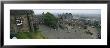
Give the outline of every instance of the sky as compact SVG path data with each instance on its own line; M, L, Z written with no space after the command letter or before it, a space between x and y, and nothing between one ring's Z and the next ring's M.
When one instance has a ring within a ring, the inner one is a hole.
M52 14L56 13L60 14L61 13L66 13L79 14L101 14L101 10L99 9L35 9L33 10L35 14L42 14L44 11L44 13L49 12L54 13Z

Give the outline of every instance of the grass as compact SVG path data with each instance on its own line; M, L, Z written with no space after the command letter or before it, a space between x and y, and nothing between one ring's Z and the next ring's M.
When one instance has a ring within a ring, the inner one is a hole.
M46 37L40 32L42 31L37 31L35 32L20 32L17 34L17 38L20 39L46 39Z
M20 39L27 39L31 38L30 33L28 32L21 32L17 33L17 38Z
M32 39L46 39L46 37L40 32L42 31L36 31L38 32L34 32L30 33L32 34L31 38L32 36Z

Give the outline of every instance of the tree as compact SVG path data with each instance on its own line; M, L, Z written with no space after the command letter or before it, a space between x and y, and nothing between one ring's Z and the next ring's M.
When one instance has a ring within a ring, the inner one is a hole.
M28 13L28 14L32 14L35 13L31 10L10 10L10 15L24 15Z
M57 23L58 21L56 17L52 14L48 12L45 14L43 14L44 23L50 27L55 28L53 29L57 28Z

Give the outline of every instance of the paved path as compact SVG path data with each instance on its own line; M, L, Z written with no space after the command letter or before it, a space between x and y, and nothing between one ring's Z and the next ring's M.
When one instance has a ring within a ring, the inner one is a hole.
M49 28L49 27L44 25L40 25L39 30L43 32L41 33L45 34L43 35L49 38L50 39L91 39L92 38L91 35L85 34L84 32L86 31L83 29L77 29L78 28L74 29L70 29L68 32L68 30L64 30L60 28L57 29L59 30L55 30L51 28ZM76 33L75 31L76 30Z

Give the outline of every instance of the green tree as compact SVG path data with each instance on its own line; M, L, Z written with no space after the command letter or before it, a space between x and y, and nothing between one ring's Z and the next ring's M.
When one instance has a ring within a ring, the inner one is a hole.
M50 27L55 28L53 29L57 28L57 23L58 21L56 17L52 14L48 12L45 14L43 14L44 23Z

